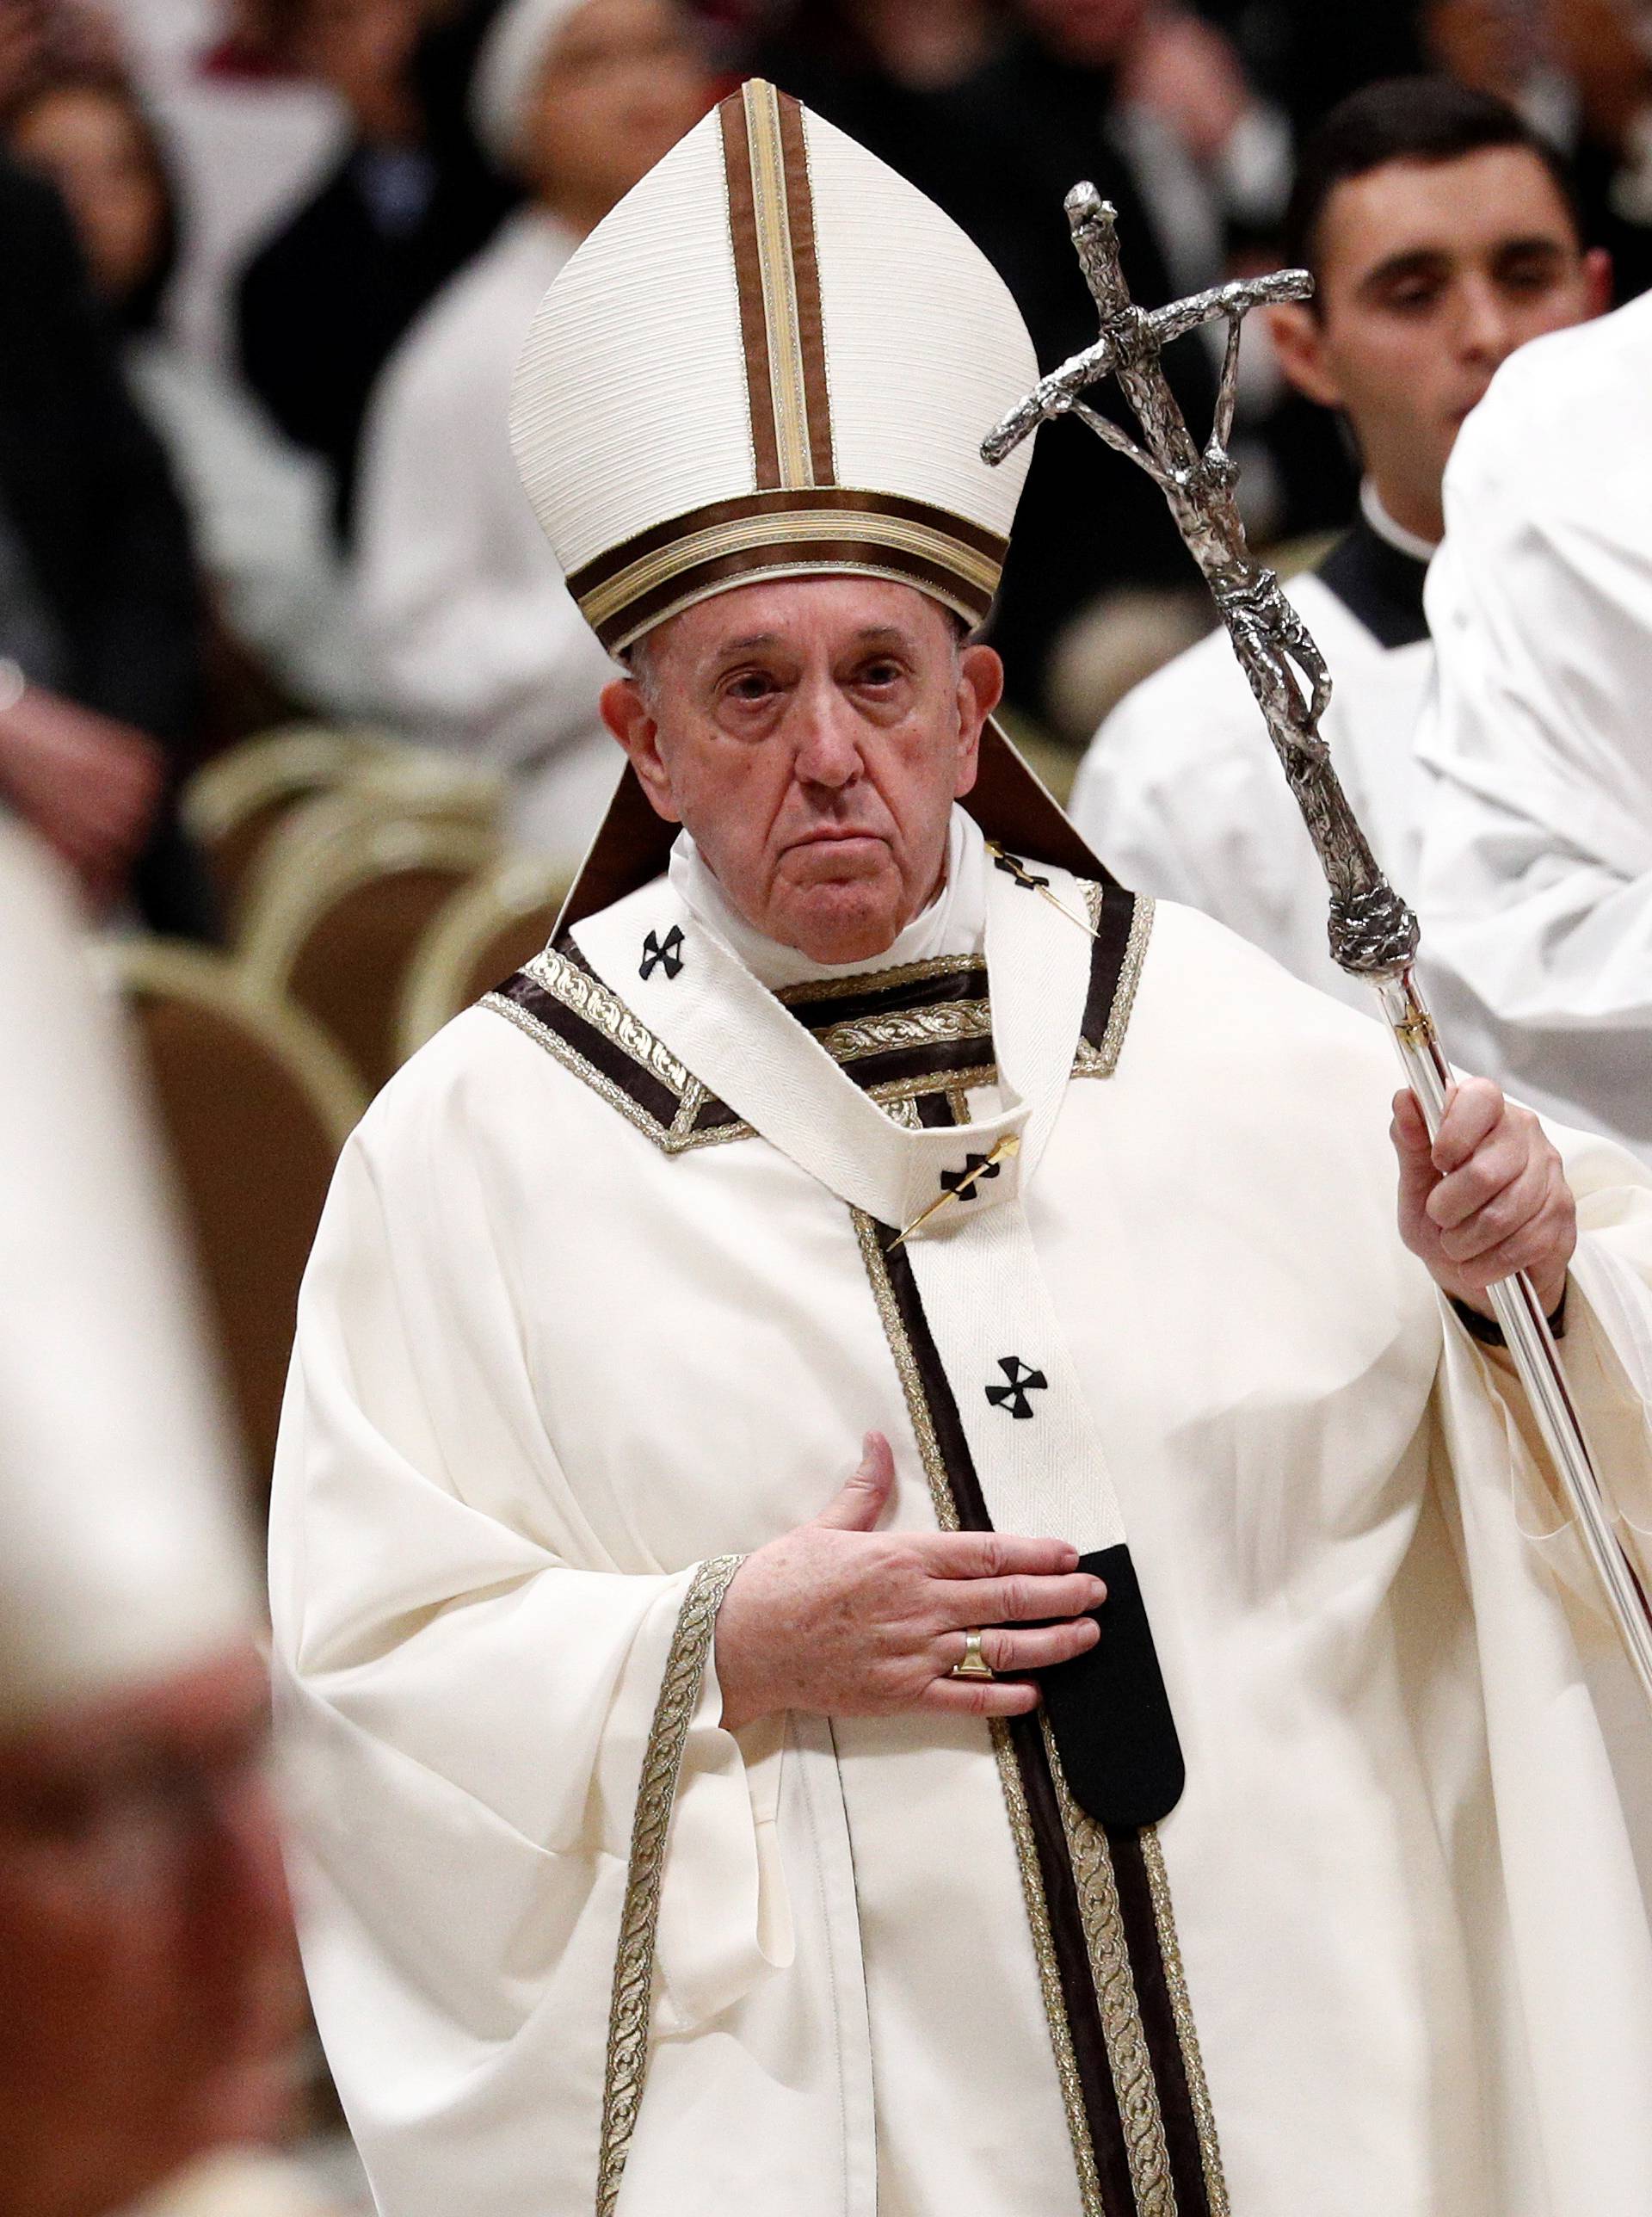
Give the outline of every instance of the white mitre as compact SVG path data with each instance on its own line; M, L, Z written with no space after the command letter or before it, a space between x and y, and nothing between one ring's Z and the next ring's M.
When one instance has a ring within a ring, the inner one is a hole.
M244 1643L257 1622L249 1553L228 1490L237 1461L198 1340L191 1294L158 1190L157 1171L113 1019L82 956L71 906L52 867L24 831L0 819L0 1032L7 1045L0 1086L0 1157L6 1167L6 1201L0 1212L0 1737L22 1730L72 1704L148 1686Z
M583 612L612 654L711 595L767 579L848 573L909 584L977 627L990 612L1031 453L1030 442L996 469L979 451L986 433L1039 380L1035 349L1009 291L979 249L936 205L856 142L767 83L755 80L719 104L594 231L558 278L536 315L517 367L510 415L511 440L526 490ZM999 733L989 729L971 811L1006 843L1094 873L1089 851ZM575 892L568 920L617 897L662 865L668 841L628 775Z

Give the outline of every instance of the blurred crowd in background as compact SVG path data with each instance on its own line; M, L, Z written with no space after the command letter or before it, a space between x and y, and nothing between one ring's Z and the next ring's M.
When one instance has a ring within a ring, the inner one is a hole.
M532 306L577 239L737 76L760 70L862 139L941 203L992 256L1051 365L1094 337L1094 315L1059 214L1065 190L1091 176L1119 207L1125 269L1149 303L1276 261L1297 145L1330 104L1374 77L1428 68L1505 96L1573 157L1590 240L1611 250L1619 299L1652 281L1652 40L1635 0L1380 0L1351 9L1295 0L608 0L548 9L525 87L489 39L500 0L0 0L0 182L14 299L0 338L0 651L31 688L0 719L0 789L72 864L102 911L129 902L154 929L210 937L222 922L176 820L176 796L193 766L254 732L296 718L373 726L504 770L524 843L564 862L584 846L613 769L594 707L605 671L519 495L504 443L502 396ZM1040 442L993 635L1007 658L1013 707L1059 744L1079 748L1126 688L1196 634L1206 620L1158 494L1072 427ZM1359 476L1344 429L1286 383L1253 319L1236 435L1248 520L1263 547L1335 532L1353 514ZM1212 398L1217 361L1196 343L1179 349L1174 370L1194 418Z

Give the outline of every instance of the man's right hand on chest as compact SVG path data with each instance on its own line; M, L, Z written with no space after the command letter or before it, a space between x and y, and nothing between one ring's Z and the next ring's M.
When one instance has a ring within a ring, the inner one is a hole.
M1089 1615L1106 1596L1103 1582L1077 1570L1078 1550L1063 1541L989 1533L877 1533L895 1478L888 1440L868 1433L860 1468L819 1516L750 1553L730 1584L718 1615L715 1655L727 1730L788 1708L861 1717L927 1710L987 1715L1024 1714L1038 1706L1038 1688L1020 1674L1063 1662L1094 1646L1100 1630ZM981 1652L995 1678L952 1678L970 1630L981 1630Z

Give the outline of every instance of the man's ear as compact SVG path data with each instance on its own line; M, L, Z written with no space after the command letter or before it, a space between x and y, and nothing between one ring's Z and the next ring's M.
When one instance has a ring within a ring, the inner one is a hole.
M961 799L972 789L977 781L980 738L986 722L1002 701L1004 689L1004 667L997 652L983 645L970 645L960 652L959 694L959 733L954 797Z
M1606 313L1612 306L1614 274L1611 255L1606 248L1596 247L1587 251L1582 259L1587 298L1587 317L1593 319Z
M1280 368L1291 385L1310 399L1325 407L1335 409L1342 405L1342 392L1328 360L1323 323L1311 308L1291 302L1266 310L1267 321Z
M675 802L671 780L659 747L659 728L642 689L633 678L615 679L601 695L600 711L605 724L626 752L656 813L669 823L682 821Z

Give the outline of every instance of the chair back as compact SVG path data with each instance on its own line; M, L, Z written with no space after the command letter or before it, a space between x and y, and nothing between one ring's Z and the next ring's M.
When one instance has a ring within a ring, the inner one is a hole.
M243 742L206 763L185 784L181 806L186 828L205 855L225 919L233 931L238 923L243 897L269 837L295 806L317 794L339 789L352 781L376 756L393 756L398 744L387 734L371 730L294 724Z
M205 1294L262 1508L267 1499L299 1285L339 1149L365 1107L364 1091L329 1040L305 1018L257 995L237 965L223 955L174 942L139 939L104 943L99 964L124 998L151 1086L188 1226L193 1230Z
M268 997L287 997L326 1028L371 1090L384 1084L402 1059L398 1016L407 977L426 930L451 899L498 857L495 831L447 815L410 816L400 796L361 788L308 804L276 833L249 892L241 949L250 977Z
M520 968L546 946L570 886L570 875L530 855L508 855L456 894L435 919L409 971L399 1027L403 1059L411 1055L449 1021Z

